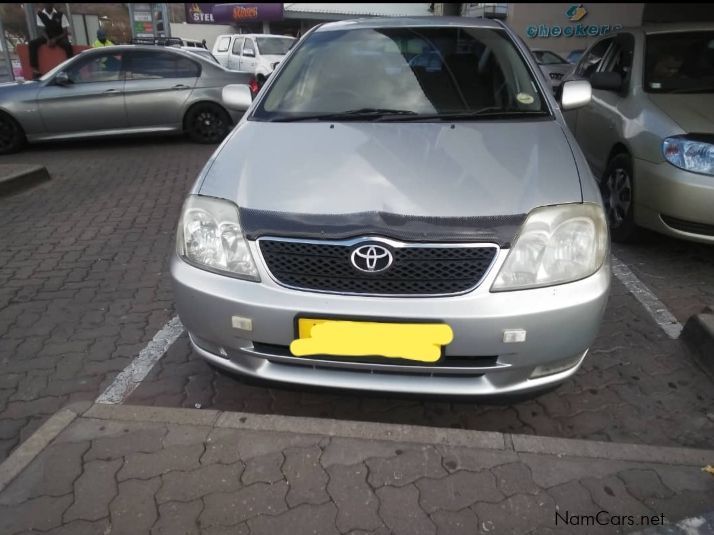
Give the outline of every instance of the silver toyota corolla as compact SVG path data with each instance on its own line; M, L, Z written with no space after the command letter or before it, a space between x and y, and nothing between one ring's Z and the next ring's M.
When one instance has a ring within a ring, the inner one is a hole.
M0 84L0 154L17 151L27 142L115 135L186 132L195 142L217 143L229 132L232 123L240 120L241 110L229 110L222 104L221 89L228 84L248 84L253 75L228 71L212 61L172 47L144 46L113 46L85 51L61 64L46 74L38 81Z
M172 274L178 311L196 351L215 366L252 377L295 384L410 393L472 396L536 391L565 380L577 371L597 333L610 287L608 232L599 192L584 158L564 122L561 111L588 103L591 93L588 81L573 81L564 85L559 105L525 46L501 23L482 20L419 18L328 23L308 33L283 61L241 121L204 168L185 203L179 225ZM246 87L229 85L223 92L225 103L238 108L250 102Z

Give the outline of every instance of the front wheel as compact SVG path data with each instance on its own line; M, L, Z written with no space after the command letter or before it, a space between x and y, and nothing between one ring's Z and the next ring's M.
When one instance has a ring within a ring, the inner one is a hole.
M629 155L622 153L613 157L608 164L606 171L600 183L600 188L613 242L630 242L636 239L638 230L634 220L633 170L632 161Z
M10 116L4 113L0 113L0 154L10 154L18 151L25 145L25 136L21 126Z
M185 122L186 131L190 139L195 142L205 144L217 143L223 140L230 130L231 124L230 116L218 105L211 103L200 103L191 108L187 114Z

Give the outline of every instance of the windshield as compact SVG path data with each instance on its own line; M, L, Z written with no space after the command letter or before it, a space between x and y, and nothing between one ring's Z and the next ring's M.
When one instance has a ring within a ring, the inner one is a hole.
M714 93L714 31L693 31L689 32L668 33L647 35L646 44L645 79L645 89L650 92L673 93Z
M532 51L538 63L543 65L562 64L567 64L567 61L566 61L555 53L548 51Z
M584 50L576 50L570 52L567 59L569 63L574 64L578 63L584 52Z
M499 112L548 114L546 104L523 58L504 31L480 28L419 27L415 28L377 28L315 32L293 53L255 112L252 118L260 120L280 120L292 116L368 112L376 119L379 112L400 115L403 120L415 120L410 115L448 116L458 114L482 112Z
M284 38L280 37L257 37L256 40L258 49L261 55L285 55L290 49L295 41L295 39L287 37Z

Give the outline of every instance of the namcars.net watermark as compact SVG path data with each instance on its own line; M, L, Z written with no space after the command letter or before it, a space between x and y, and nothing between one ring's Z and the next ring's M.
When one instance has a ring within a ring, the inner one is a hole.
M602 510L595 514L588 514L586 515L576 514L566 511L555 511L555 522L556 526L561 526L565 525L574 527L581 526L622 526L626 527L643 526L657 526L664 525L665 521L664 514L654 515L631 515L613 514L605 510Z

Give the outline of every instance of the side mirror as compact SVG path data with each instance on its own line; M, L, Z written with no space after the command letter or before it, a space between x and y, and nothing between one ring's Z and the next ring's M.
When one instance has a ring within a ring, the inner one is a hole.
M248 57L255 57L255 51L251 49L249 49L243 51L243 56Z
M560 93L560 106L563 111L570 110L585 106L590 103L592 96L592 88L590 83L584 80L565 81L561 86Z
M613 91L619 91L622 89L623 81L622 77L619 73L613 72L595 72L590 78L590 82L593 89Z
M222 91L222 100L226 107L238 111L244 111L249 108L252 103L252 97L250 89L248 85L238 84L232 84L224 87Z
M66 86L71 84L71 80L69 78L68 74L64 71L59 71L55 76L53 81L55 85Z

